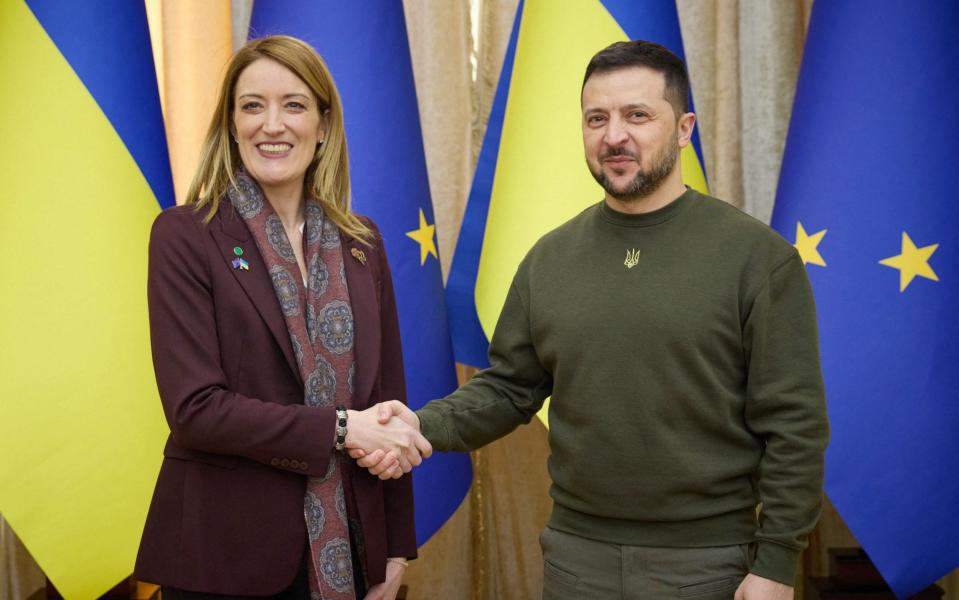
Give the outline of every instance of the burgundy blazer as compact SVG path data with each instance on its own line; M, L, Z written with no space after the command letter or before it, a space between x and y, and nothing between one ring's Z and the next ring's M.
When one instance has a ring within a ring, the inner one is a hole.
M136 579L194 591L242 595L271 595L289 587L301 565L308 540L303 511L306 477L324 475L334 454L335 409L305 407L302 383L285 322L264 262L247 227L229 202L223 202L209 225L190 207L175 207L162 212L155 221L150 239L148 294L152 351L157 383L170 433L136 561ZM386 399L406 399L398 324L392 282L380 234L371 221L363 220L377 234L371 247L350 238L343 238L344 264L354 318L354 409L360 410ZM350 478L357 502L364 547L360 549L370 585L385 580L386 556L416 557L411 477L383 482L352 463L343 475ZM250 270L232 269L235 247L241 248Z

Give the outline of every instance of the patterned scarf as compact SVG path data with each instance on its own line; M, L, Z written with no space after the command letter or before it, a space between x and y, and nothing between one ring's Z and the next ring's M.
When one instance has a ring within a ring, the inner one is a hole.
M341 243L337 226L327 219L320 205L314 199L307 200L304 233L304 257L308 272L306 289L292 247L279 218L254 181L246 173L237 173L237 187L230 187L228 197L247 225L263 258L284 316L304 387L305 404L314 407L351 406L355 368L353 353L353 319L342 255ZM310 586L313 600L355 600L346 497L343 472L345 460L342 456L334 456L324 477L309 477L304 502L305 516L311 553Z

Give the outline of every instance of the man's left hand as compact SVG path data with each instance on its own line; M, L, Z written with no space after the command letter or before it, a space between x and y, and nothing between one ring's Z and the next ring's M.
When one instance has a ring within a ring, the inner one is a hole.
M794 596L794 588L790 586L749 573L744 579L736 591L734 596L734 600L793 600Z

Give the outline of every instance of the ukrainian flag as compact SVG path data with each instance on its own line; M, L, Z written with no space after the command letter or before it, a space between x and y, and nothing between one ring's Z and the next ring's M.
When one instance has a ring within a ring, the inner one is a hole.
M258 0L254 6L250 35L289 34L307 41L321 54L331 70L344 105L354 209L373 218L381 230L391 265L399 316L409 405L417 409L431 399L445 396L457 387L435 236L435 227L402 1L386 0L375 3L375 10L363 2ZM421 546L444 524L463 500L472 480L471 460L467 454L438 453L413 471L417 541Z
M447 293L455 355L458 362L481 367L488 366L487 351L489 340L518 264L536 240L602 198L602 192L589 173L583 154L580 96L583 74L592 55L612 43L629 39L644 39L662 44L682 58L684 54L675 2L660 0L578 0L559 4L548 0L526 0L520 3L497 89L447 285ZM697 134L681 156L685 183L705 193L706 189Z
M832 435L826 458L825 489L854 534L900 599L913 594L959 565L959 362L957 309L959 305L959 195L956 191L956 166L959 162L959 44L959 3L933 0L876 2L849 0L842 2L817 1L813 8L782 168L772 225L797 246L813 286L819 315L823 365Z
M130 574L161 456L166 429L155 386L149 348L146 297L147 244L151 220L174 198L144 3L118 0L0 2L0 132L0 282L0 458L0 510L64 597L95 598Z

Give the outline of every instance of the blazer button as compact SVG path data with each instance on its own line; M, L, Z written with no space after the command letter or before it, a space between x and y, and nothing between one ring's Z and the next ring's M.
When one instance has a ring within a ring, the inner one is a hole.
M307 462L303 461L300 464L300 468L305 471L309 468L309 466Z
M280 460L277 458L272 458L270 461L270 465L276 467L280 465Z
M290 468L295 469L299 469L300 467L300 463L298 460L294 459L290 461Z
M291 467L290 466L290 461L288 458L284 458L280 461L280 465L285 468Z

